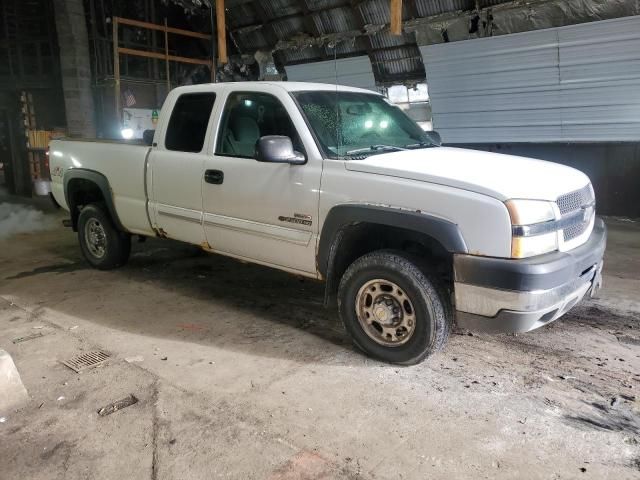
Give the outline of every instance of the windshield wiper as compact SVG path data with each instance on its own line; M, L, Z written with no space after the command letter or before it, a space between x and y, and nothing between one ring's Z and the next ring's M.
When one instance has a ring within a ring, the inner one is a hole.
M407 148L389 145L377 144L379 145L373 145L369 147L350 150L346 152L346 155L353 155L361 153L369 152L374 151L372 152L381 151L402 151L407 150Z
M421 142L417 143L408 145L405 146L406 149L423 148L428 148L437 146L436 145L436 144L429 142Z

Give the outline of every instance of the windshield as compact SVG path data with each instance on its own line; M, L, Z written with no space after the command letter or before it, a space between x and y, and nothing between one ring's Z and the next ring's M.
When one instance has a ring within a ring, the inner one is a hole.
M392 105L382 96L358 92L330 91L309 91L293 93L318 141L329 158L362 158L373 154L391 151L430 147L435 145L427 133L397 107Z

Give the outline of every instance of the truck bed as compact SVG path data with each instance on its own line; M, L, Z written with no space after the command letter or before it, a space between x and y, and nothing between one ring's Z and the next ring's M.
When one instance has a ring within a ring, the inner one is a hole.
M52 192L57 202L65 209L69 209L64 192L65 174L75 168L99 173L108 180L116 210L125 229L132 233L152 235L153 233L147 213L147 195L146 160L150 147L141 142L100 140L92 139L61 139L50 142L50 165L52 177Z

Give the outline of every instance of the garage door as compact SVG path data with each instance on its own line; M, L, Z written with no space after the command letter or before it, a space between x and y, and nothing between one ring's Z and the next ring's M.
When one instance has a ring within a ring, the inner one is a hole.
M447 143L573 142L638 141L640 134L640 16L624 18L511 35L420 47L424 59L435 127Z

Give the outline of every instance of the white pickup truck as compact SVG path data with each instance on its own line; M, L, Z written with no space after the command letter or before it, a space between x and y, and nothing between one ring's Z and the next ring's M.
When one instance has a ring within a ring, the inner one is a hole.
M321 84L285 82L246 82L179 87L168 94L151 145L59 139L50 143L52 188L55 200L68 210L86 260L97 269L109 269L123 265L129 259L131 235L170 238L200 246L204 250L326 281L326 304L337 300L340 315L355 344L374 358L401 364L415 364L443 346L455 321L462 328L495 332L526 332L558 319L587 294L599 289L607 233L603 222L594 215L595 196L588 177L573 168L537 160L440 146L438 134L425 132L382 96L365 90Z

